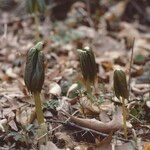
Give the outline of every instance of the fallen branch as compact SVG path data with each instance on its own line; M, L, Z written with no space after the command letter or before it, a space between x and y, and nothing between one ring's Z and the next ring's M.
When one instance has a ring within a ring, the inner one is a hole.
M91 132L95 134L99 135L103 137L107 137L110 135L108 134L97 131L95 131L95 130L80 126L74 123L68 121L66 122L65 120L65 122L53 120L51 120L47 122L54 123L58 123L62 125L60 126L64 125L62 126L69 126L74 127L78 129L84 130L86 132ZM132 140L128 140L120 137L117 137L115 134L113 137L112 135L112 138L120 140L126 142L132 142Z
M70 118L69 121L70 121L82 127L89 128L87 129L94 130L99 132L108 133L113 132L123 128L123 124L122 111L120 107L118 107L116 112L114 113L113 118L110 122L106 123L103 122L95 119L93 119L79 118L71 115L68 113L63 111L63 112L66 116Z

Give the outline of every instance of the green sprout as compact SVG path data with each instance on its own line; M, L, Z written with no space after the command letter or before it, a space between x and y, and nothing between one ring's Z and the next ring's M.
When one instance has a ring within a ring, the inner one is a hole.
M40 14L44 14L46 9L46 7L45 0L26 0L26 6L27 10L29 13L34 15L34 18L36 26L37 34L36 33L36 38L39 42L40 36L40 34L38 26L39 26L39 20L38 15Z
M44 42L39 42L32 48L28 51L27 55L25 71L24 80L27 88L29 92L33 95L35 102L35 106L38 123L39 124L41 129L38 131L38 135L39 137L47 133L47 128L44 120L44 116L43 114L41 100L40 95L44 81L45 72L44 63L44 55L41 50L42 50L44 44L42 43Z
M91 88L89 87L92 85L94 85L97 77L97 67L94 54L92 50L88 47L83 48L85 49L80 49L76 50L78 51L80 66L83 77L85 84L86 87L89 92Z
M116 70L115 69L113 78L114 82L114 89L116 97L121 101L122 99L122 104L123 116L124 132L125 137L127 138L127 132L126 117L126 110L125 103L125 99L128 99L129 95L129 92L127 87L126 74L121 70Z

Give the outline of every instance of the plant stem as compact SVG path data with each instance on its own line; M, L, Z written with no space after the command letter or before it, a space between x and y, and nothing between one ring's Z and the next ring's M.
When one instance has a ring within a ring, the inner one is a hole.
M39 146L43 144L47 143L48 139L48 137L47 133L48 133L47 129L47 125L44 121L44 116L43 114L41 101L40 94L39 92L34 92L33 94L35 102L35 106L36 112L38 123L40 125L38 131L37 130L38 142Z
M36 40L39 41L40 41L40 37L39 24L39 19L36 13L35 12L34 17L36 28Z
M85 87L88 93L91 93L92 91L91 85L89 81L87 81L89 80L85 81Z
M122 96L122 106L123 116L123 120L124 134L124 135L127 140L127 131L126 118L126 109L125 104L125 100Z
M35 105L37 118L39 125L43 124L44 122L44 117L42 109L41 101L40 94L39 92L34 92L33 94L35 102Z

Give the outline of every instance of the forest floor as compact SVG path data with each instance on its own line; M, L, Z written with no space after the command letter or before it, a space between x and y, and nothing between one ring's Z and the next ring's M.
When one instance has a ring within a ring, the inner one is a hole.
M68 12L66 18L62 20L55 19L52 21L49 15L42 19L38 25L41 41L44 41L45 45L43 51L45 55L45 79L41 95L43 103L43 110L46 121L48 125L49 134L49 143L45 146L41 146L42 150L49 149L55 150L64 149L87 150L107 150L111 149L122 150L139 149L150 150L150 44L149 13L145 17L141 17L142 7L137 2L138 10L134 12L138 19L129 18L130 9L126 1L107 3L101 4L101 7L97 6L91 7L87 10L87 3L79 2L74 3ZM8 11L1 10L0 19L0 150L13 149L37 149L38 140L36 137L36 132L38 127L35 110L34 101L32 95L28 92L23 79L27 51L35 45L37 32L35 23L33 18L25 13L24 16L19 14L15 9ZM95 55L96 61L98 68L98 85L91 101L82 83L82 79L77 51L78 47L81 49L86 46L91 47ZM132 77L128 85L130 85L130 98L126 102L127 113L128 139L125 139L122 124L122 113L120 101L115 97L113 87L113 74L114 70L119 68L125 71L128 79ZM104 124L102 132L97 130L99 123L95 129L95 120L100 123ZM77 119L82 118L82 123ZM106 127L111 121L111 126ZM118 129L113 132L114 127ZM65 116L63 112L68 112ZM89 118L90 122L87 121Z

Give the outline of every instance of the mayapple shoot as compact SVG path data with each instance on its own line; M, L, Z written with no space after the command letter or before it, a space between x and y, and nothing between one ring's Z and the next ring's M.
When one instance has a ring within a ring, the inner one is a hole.
M95 57L93 51L88 47L83 48L85 49L80 49L76 50L78 51L80 66L82 74L87 90L90 90L90 86L93 85L94 85L95 82L97 77L97 66L95 61Z
M115 69L113 78L114 82L114 89L116 97L121 101L122 99L122 104L123 116L124 132L126 139L127 137L127 132L126 117L126 110L125 103L125 99L128 99L129 95L129 94L126 78L126 74L121 70L116 70Z
M29 91L31 92L34 98L35 102L36 113L37 117L38 123L40 126L41 130L38 136L42 136L42 134L46 134L47 132L46 125L44 120L44 116L43 114L41 101L40 96L41 91L44 81L45 72L44 71L44 55L42 51L43 47L43 42L39 42L32 48L28 51L27 56L26 62L25 73L24 80L28 90Z
M30 14L35 13L44 13L44 12L46 8L45 0L26 0L26 4L27 10Z
M26 0L26 6L27 10L29 13L34 15L34 19L36 26L36 33L37 31L36 36L36 40L39 41L40 39L40 32L38 27L39 25L39 20L38 15L40 14L44 14L46 9L46 7L45 0Z
M125 99L128 99L129 95L128 89L127 86L128 88L127 84L126 75L122 70L115 70L114 73L114 86L115 94L118 99L121 97Z
M40 42L38 43L32 48L28 51L27 55L25 71L25 78L24 76L25 83L27 87L28 90L32 93L36 93L36 92L40 93L44 82L44 75L45 77L44 69L45 71L44 66L44 55L42 51L41 51L43 47L43 42Z

